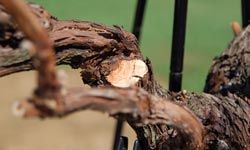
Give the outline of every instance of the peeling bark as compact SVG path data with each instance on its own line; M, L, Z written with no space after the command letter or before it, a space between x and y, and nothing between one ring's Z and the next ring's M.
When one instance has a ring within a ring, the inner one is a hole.
M250 25L241 32L237 34L239 35L232 41L227 49L218 57L214 58L213 63L210 69L206 80L206 84L204 90L206 93L210 93L216 95L221 100L215 103L216 107L220 105L220 109L223 113L220 118L227 118L220 121L222 122L217 122L221 126L217 133L223 133L224 140L230 135L235 134L234 139L228 139L229 142L231 140L234 149L250 149L250 135L250 99L249 101L250 95L250 76L249 71L250 61ZM249 143L244 145L238 143ZM214 137L218 136L215 133Z
M30 6L33 12L38 18L40 23L48 32L50 38L54 45L57 65L65 64L69 65L73 68L82 68L81 76L84 82L93 87L110 87L109 89L103 88L90 90L78 88L64 89L60 98L62 104L58 105L52 99L45 99L41 100L41 97L32 96L28 101L23 101L15 105L15 113L22 116L33 116L48 117L63 116L73 112L88 108L107 112L112 116L122 118L126 120L136 132L143 149L248 149L250 146L250 120L249 99L245 97L249 94L247 66L248 58L247 56L248 34L249 27L236 38L222 56L216 59L208 77L207 83L205 91L213 94L199 94L182 92L178 93L171 93L161 87L154 79L152 68L150 61L144 59L139 49L137 41L134 35L117 26L111 27L95 23L79 21L60 21L53 17L41 7L32 4ZM0 6L0 77L17 72L30 70L34 68L30 55L33 53L32 46L22 46L27 37L19 29L13 19L4 8ZM127 87L133 85L138 87L119 89L114 87ZM231 75L234 71L236 74Z
M199 149L203 147L203 126L191 112L187 109L183 109L183 107L176 104L168 100L164 100L156 96L151 95L142 89L138 88L124 89L91 89L73 88L75 89L70 89L64 97L63 102L64 106L60 108L56 108L56 105L51 104L51 101L47 100L48 103L43 104L39 104L38 99L34 99L29 101L24 101L17 105L15 111L22 115L27 117L38 116L42 117L55 116L64 116L70 113L84 109L90 109L102 111L107 112L112 116L121 118L125 120L138 127L148 124L159 124L171 126L176 128L180 135L186 138L185 143L181 144L184 145L191 149ZM50 110L46 109L41 108L50 108Z
M249 81L250 72L249 68L250 64L250 26L248 26L244 31L239 34L230 44L228 48L218 57L215 58L211 67L208 74L204 91L208 93L213 93L211 94L220 93L224 95L225 95L229 92L242 96L250 97L250 79Z

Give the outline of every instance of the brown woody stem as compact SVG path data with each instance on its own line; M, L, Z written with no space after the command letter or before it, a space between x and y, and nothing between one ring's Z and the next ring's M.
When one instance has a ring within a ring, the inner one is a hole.
M55 66L56 62L51 43L45 29L41 25L29 7L21 0L2 0L1 3L16 21L20 28L25 34L35 45L35 58L34 65L38 71L38 88L35 95L28 101L23 101L17 104L15 108L16 114L27 117L34 116L46 117L51 116L64 116L75 111L85 109L93 109L106 112L113 116L123 118L134 125L139 127L143 125L154 124L154 125L161 124L172 126L179 130L179 136L188 137L184 140L189 149L203 148L203 126L195 116L186 109L174 103L150 94L140 88L122 89L94 89L88 90L80 88L70 89L64 93L58 90L65 90L60 86L56 77ZM135 85L148 74L148 69L142 57L138 48L137 42L134 36L118 27L112 28L108 28L104 26L92 23L68 22L59 22L50 18L53 25L50 33L50 37L55 43L55 47L59 49L65 49L69 46L81 56L77 65L83 69L82 74L82 79L92 85L110 85L121 87L126 87ZM20 63L28 67L32 67L27 56L23 61L16 60L9 63L2 64L2 75L28 68L22 68L19 70L5 70L5 68L13 68L11 63ZM59 58L64 59L64 52L69 56L70 51L59 51ZM103 82L97 83L93 81L101 81L105 77ZM78 50L76 49L85 49L85 51ZM111 61L107 62L105 58ZM89 57L84 60L85 56Z
M30 8L23 0L1 0L0 2L15 20L20 28L30 40L34 43L35 47L35 55L36 61L35 59L34 64L38 71L38 86L36 94L40 96L50 97L56 95L51 93L57 93L60 87L58 82L56 78L55 63L54 51L52 47L52 44L46 31L41 25L38 20L37 18L32 12Z
M55 116L64 116L73 112L86 109L91 109L109 113L112 116L122 118L138 126L150 124L164 124L172 126L178 129L182 136L187 137L185 142L189 142L190 149L198 149L203 147L203 138L204 134L203 127L199 120L189 111L181 106L170 101L149 94L145 91L139 88L117 89L106 88L100 89L92 89L76 88L72 88L67 91L67 93L62 100L64 105L62 108L58 109L53 109L54 104L48 102L47 105L43 105L41 107L35 103L39 99L33 99L29 101L23 101L16 105L16 111L19 111L21 116L27 117L31 117L38 116L42 117ZM44 106L48 107L47 110Z

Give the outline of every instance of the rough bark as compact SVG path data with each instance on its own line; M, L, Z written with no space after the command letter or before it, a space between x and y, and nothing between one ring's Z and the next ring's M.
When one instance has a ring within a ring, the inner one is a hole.
M248 26L245 30L238 35L230 44L228 48L218 57L214 58L213 63L210 69L208 74L204 91L208 93L220 93L225 95L229 92L245 97L245 96L249 98L250 96L250 89L249 85L250 81L249 79L250 73L249 65L250 67L250 27Z
M38 97L33 97L28 101L23 101L16 106L17 113L26 116L38 116L43 117L62 116L80 110L90 108L107 112L112 116L123 118L128 121L137 134L143 149L248 149L250 146L250 118L249 99L232 94L223 95L218 95L186 93L187 92L173 93L169 92L164 89L154 80L152 68L151 64L149 60L145 60L139 50L136 38L132 34L117 26L109 27L99 24L89 22L73 21L60 21L53 17L42 8L36 5L31 5L34 14L39 18L40 22L47 30L54 45L57 65L64 64L70 65L73 68L82 68L81 74L83 81L93 87L113 87L112 89L99 89L85 90L77 88L67 89L62 98L63 106L58 108L56 102L49 100L41 102ZM18 28L12 17L8 14L4 8L0 6L0 76L4 76L12 73L34 69L29 53L33 53L32 46L28 46L23 44L27 38L24 35ZM122 70L121 65L124 61L129 62L134 61L142 61L147 65L146 73L138 77L136 72L131 74L140 79L132 83L143 89L134 88L124 89L115 89L112 81L113 77L120 74L118 70ZM247 69L245 63L239 63L235 66L234 61L228 61L226 66L231 70L238 70L239 75L246 78L226 78L229 82L239 81L243 83L249 74L243 74ZM225 84L224 79L219 78L219 81L211 82L217 86L206 85L206 91L212 91L214 94L224 90L210 87L217 87ZM248 42L245 38L239 38L245 34L240 34L230 46L231 51L238 50L236 45L243 41ZM232 52L230 56L237 58L242 56L241 53ZM245 87L244 90L241 88L237 88L235 93L242 93L250 88ZM208 79L208 84L210 84L210 75ZM222 56L222 60L227 59Z
M230 124L230 130L239 134L235 134L235 139L238 139L240 141L248 139L249 144L250 130L250 124L249 120L250 116L250 85L250 73L249 69L250 63L250 26L249 26L239 33L229 45L227 49L218 57L214 58L213 63L209 71L206 81L204 92L212 94L220 95L219 97L223 97L221 95L223 95L225 99L221 103L225 110L224 115L228 118L230 122L224 122L225 125ZM236 145L235 149L242 149L242 147L237 147ZM241 108L243 110L242 112L237 108ZM230 104L223 106L225 102L226 103ZM250 148L248 144L246 149ZM243 138L241 137L247 137L248 138ZM240 135L240 137L236 137Z

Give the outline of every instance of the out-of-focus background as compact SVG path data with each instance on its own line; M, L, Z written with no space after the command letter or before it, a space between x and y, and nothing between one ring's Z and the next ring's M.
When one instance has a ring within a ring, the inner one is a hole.
M25 120L14 117L11 113L11 107L15 100L19 100L30 95L35 85L35 72L31 71L0 78L0 150L49 150L53 149L60 150L80 150L85 149L92 150L103 149L101 150L111 149L115 127L114 120L107 115L91 111L87 111L74 114L62 119L49 119L43 120L35 119ZM201 92L203 87L208 70L213 58L225 49L233 37L230 25L231 21L236 21L241 22L240 1L230 0L189 0L189 7L186 40L185 62L184 63L183 88L189 91ZM173 16L174 0L148 0L145 17L141 41L141 49L144 56L150 58L153 64L155 74L164 87L168 87L168 80L172 32ZM128 30L132 30L133 19L137 0L104 0L106 1L96 0L31 0L31 1L42 5L52 14L60 19L72 19L93 21L109 25L117 25L122 26ZM59 67L65 70L69 76L69 86L83 86L79 74L80 70L73 70L68 67ZM125 131L125 135L130 137L129 147L131 148L135 135L130 127L126 126Z

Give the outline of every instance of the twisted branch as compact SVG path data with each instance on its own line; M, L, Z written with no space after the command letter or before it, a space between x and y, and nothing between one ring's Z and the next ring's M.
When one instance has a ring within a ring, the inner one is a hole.
M77 88L66 90L60 85L56 77L55 66L55 60L52 45L46 33L24 2L20 0L1 0L0 2L9 12L13 16L20 28L35 45L35 61L34 65L38 71L38 87L33 97L16 105L16 112L23 116L38 116L42 117L63 116L75 111L89 108L101 111L107 112L112 116L124 118L135 126L154 124L161 124L173 126L179 130L179 136L185 137L185 145L190 149L198 149L203 147L203 126L193 114L184 108L174 103L149 94L140 88L122 89L93 89L89 90ZM94 57L96 61L89 66L84 66L89 59L79 61L86 63L81 63L79 67L86 70L82 72L83 80L87 81L91 86L90 75L95 77L93 81L101 81L102 76L94 73L91 66L99 64L98 71L106 77L104 81L108 84L124 87L124 84L114 83L113 76L118 75L125 70L118 65L125 64L117 58L122 58L126 60L142 59L135 38L129 34L117 27L115 29L109 28L103 29L101 25L88 23L77 25L77 22L63 22L56 24L54 19L52 19L53 24L52 33L55 32L57 36L53 37L53 33L49 36L56 42L56 47L59 52L61 48L67 47L67 43L73 44L75 48L87 46L94 51L95 55L88 56L90 59ZM98 61L101 57L107 57L104 52L107 52L107 49L112 52L110 61L116 61L115 65L105 61ZM131 78L138 76L142 79L147 72L147 68L139 72L139 75L131 70ZM145 63L139 63L136 60L131 66L145 68ZM83 31L72 30L68 32L65 26L76 29L74 25ZM2 71L2 76L15 71L6 71ZM92 83L92 85L106 85L102 83ZM11 63L1 67L7 68L12 65ZM28 60L24 60L20 62L26 65ZM102 69L106 67L111 67L108 71ZM138 78L132 85L136 84L139 80ZM78 38L70 38L72 35ZM60 35L60 40L56 38ZM119 39L119 42L113 39ZM111 57L116 54L116 57ZM110 73L112 77L108 76ZM131 86L130 84L125 86Z
M32 117L36 116L43 117L64 116L79 110L90 109L106 112L114 117L118 117L133 123L134 125L139 126L150 124L165 124L177 128L181 135L185 137L190 149L198 149L203 147L203 137L204 135L203 126L191 112L179 105L174 103L169 100L164 99L148 94L147 92L140 88L117 89L111 88L91 89L77 88L73 88L68 90L66 95L62 99L64 105L60 108L56 107L57 105L48 100L44 103L41 104L39 99L31 99L28 101L22 101L16 105L16 109L19 114L25 117Z
M38 95L47 97L57 95L54 93L58 93L60 87L59 83L56 78L55 65L55 60L54 51L52 47L52 44L46 31L40 24L38 20L31 10L24 1L18 0L1 0L0 2L15 20L20 28L30 40L34 43L35 47L34 57L35 57L34 65L35 65L38 71L38 87L36 93Z

